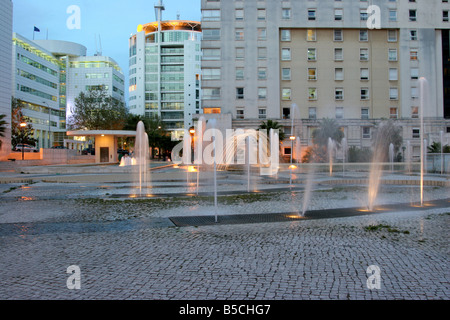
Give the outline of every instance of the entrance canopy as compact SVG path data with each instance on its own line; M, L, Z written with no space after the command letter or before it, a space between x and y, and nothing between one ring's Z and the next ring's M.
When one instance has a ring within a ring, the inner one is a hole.
M75 131L68 131L66 136L87 136L94 137L95 141L95 163L114 163L118 162L118 145L117 141L118 137L136 137L136 131L110 130L77 130Z

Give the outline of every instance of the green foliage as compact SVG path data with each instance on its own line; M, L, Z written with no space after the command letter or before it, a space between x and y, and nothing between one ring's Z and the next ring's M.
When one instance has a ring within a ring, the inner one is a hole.
M439 142L434 142L429 146L427 148L428 153L441 153L441 143ZM445 153L450 153L450 145L444 145L442 149L442 152Z
M373 149L376 157L375 161L380 162L388 161L389 156L389 145L392 143L394 146L394 154L398 154L399 150L403 143L402 132L402 127L396 124L397 123L390 119L390 120L383 121L377 125L374 129L372 144L373 144Z
M372 151L368 148L359 148L355 146L351 146L348 150L348 162L370 162L372 157Z
M108 95L104 87L86 92L81 92L75 100L75 105L72 110L72 115L68 120L68 125L70 129L77 130L83 129L88 130L122 130L125 126L127 118L128 112L124 103Z
M326 118L321 121L319 128L315 129L312 133L313 143L317 145L323 146L327 146L329 138L331 138L339 144L344 137L344 133L339 126L337 122L333 119Z
M23 115L22 110L23 106L23 102L13 97L11 103L11 144L13 148L22 143L27 144L34 145L38 141L33 138L34 133L31 120L27 117ZM21 127L20 124L23 123L27 123L27 127Z
M266 130L267 132L267 136L269 136L270 129L279 130L279 134L278 132L279 137L279 141L283 141L285 138L286 137L284 131L283 133L282 127L277 121L269 120L268 119L265 123L264 120L259 127L259 129Z
M6 130L7 122L3 119L5 119L6 115L2 114L0 114L0 137L4 137L4 134ZM3 140L0 140L0 150L2 146L2 141Z

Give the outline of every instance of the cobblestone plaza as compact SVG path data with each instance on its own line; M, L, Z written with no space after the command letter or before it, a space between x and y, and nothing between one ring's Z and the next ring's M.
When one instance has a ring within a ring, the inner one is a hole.
M450 293L448 264L449 260L448 242L449 206L424 207L417 211L406 205L404 209L348 217L317 219L301 219L285 222L228 224L176 227L168 218L181 215L211 215L214 211L207 197L191 198L119 199L107 198L117 192L123 192L123 186L112 182L111 176L83 174L52 175L24 174L10 177L9 183L1 184L0 236L1 246L0 271L0 299L109 299L214 300L218 299L261 300L346 300L401 299L414 300L449 299ZM220 197L218 214L290 212L302 202L303 190L288 192L265 192L260 194ZM355 207L365 190L356 186L320 186L313 191L311 208ZM380 191L380 205L396 202L407 202L410 194L414 197L415 187L383 185ZM448 199L448 187L435 186L424 189L428 199ZM71 290L67 286L70 275L66 270L71 266L79 266L80 288ZM370 288L368 266L379 266L378 288ZM31 179L26 183L17 179ZM174 185L171 192L179 190Z

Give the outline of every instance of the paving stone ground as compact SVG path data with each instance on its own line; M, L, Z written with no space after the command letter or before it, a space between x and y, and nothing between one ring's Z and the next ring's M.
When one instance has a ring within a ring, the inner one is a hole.
M359 300L387 299L429 300L450 298L449 243L450 208L427 208L421 211L404 210L356 217L274 223L265 223L177 228L169 225L144 223L146 218L165 218L193 208L187 203L175 207L166 206L149 208L149 202L110 203L103 201L64 200L64 196L72 195L80 185L67 185L38 183L27 187L22 184L1 186L0 231L0 300L54 299L85 300L107 299L196 300L210 299L267 300ZM284 194L273 202L266 198L258 199L257 203L243 201L229 206L241 212L257 208L280 207ZM335 190L333 198L325 192L316 193L313 203L333 205L333 201L351 200L349 193L346 198ZM79 266L81 289L69 290L67 268L73 265ZM367 280L373 275L366 272L371 264L380 268L380 289L368 289ZM85 185L87 192L98 193L99 185ZM447 190L433 187L429 192L442 196ZM133 227L118 227L122 221L131 221ZM20 196L38 198L20 201L13 200ZM80 222L91 226L102 225L102 228L83 228ZM51 197L55 199L39 200L39 196ZM385 196L392 193L390 188L386 190Z

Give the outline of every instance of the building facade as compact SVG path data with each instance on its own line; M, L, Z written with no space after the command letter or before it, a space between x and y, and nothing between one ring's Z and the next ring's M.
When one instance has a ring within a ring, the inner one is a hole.
M425 136L428 142L438 141L441 130L450 137L450 121L448 57L449 40L448 36L450 4L446 1L342 0L277 1L273 0L227 1L202 0L203 55L202 70L203 110L205 114L224 113L231 114L233 127L256 128L266 119L274 119L284 126L286 135L299 136L303 146L312 144L312 132L323 118L335 118L342 129L350 146L370 147L373 128L383 119L395 119L402 127L404 144L410 141L416 156L420 154L419 109L419 77L425 77L428 82L428 102L423 111L425 120ZM293 151L287 142L281 151L286 155ZM294 133L291 128L293 118L295 122Z
M175 20L168 21L158 21L138 26L138 32L130 37L129 42L130 57L129 76L129 109L131 113L151 118L159 118L164 122L166 130L171 132L172 140L179 140L183 138L184 129L193 126L193 115L201 113L201 90L200 85L201 63L201 24L195 21Z
M0 155L0 159L7 156L11 149L11 108L12 86L12 69L11 65L12 55L12 44L11 40L12 36L13 5L11 0L1 0L0 5L2 9L0 13L0 75L1 73L0 82L0 115L6 115L3 119L6 123L6 129L3 135L5 137L0 137L1 141Z
M101 86L107 90L107 94L124 103L124 76L119 66L113 59L103 56L86 56L86 47L77 43L55 40L38 40L32 41L14 32L13 39L13 56L14 77L13 81L15 88L14 96L24 103L24 115L30 118L34 131L34 137L37 141L37 148L50 148L54 146L62 146L66 137L66 120L70 115L75 104L75 100L80 92L96 88Z

